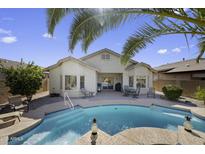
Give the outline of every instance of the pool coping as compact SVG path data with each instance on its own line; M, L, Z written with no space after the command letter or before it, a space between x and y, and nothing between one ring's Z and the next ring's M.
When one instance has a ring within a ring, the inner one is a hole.
M155 104L154 103L150 105L134 104L129 104L123 103L125 104L105 104L89 106L84 106L84 107L80 105L75 105L74 108L77 107L83 108L83 109L95 107L104 106L112 106L117 105L124 106L128 105L126 106L133 106L144 107L149 108L154 105L155 106L177 110L188 112L189 112L195 116L200 119L205 120L205 116L200 115L190 109L191 108L193 107L181 106L180 107L174 106L166 106ZM45 116L50 114L66 110L71 110L72 112L71 108L63 108L65 109L55 110L57 111L46 112L45 111L44 116L31 125L27 127L8 135L9 136L0 136L1 137L6 138L8 139L7 144L5 143L7 145L8 145L9 139L12 137L17 137L22 135L23 134L24 134L33 129L42 123L45 118ZM153 127L148 127L151 128ZM154 126L153 128L155 128Z

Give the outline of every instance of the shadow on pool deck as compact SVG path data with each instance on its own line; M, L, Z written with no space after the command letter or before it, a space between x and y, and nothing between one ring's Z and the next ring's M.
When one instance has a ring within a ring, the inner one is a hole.
M81 98L71 98L72 101L74 105L79 105L83 107L94 106L98 105L115 104L129 104L140 105L149 106L153 104L162 105L164 106L181 105L189 107L197 107L197 104L190 102L174 101L170 101L166 99L162 99L161 96L162 95L156 95L156 98L147 98L147 96L145 95L140 95L140 97L138 98L134 98L131 96L123 96L121 92L107 90L96 94L97 95L93 97ZM30 105L30 109L33 110L37 109L45 105L50 105L56 103L58 103L60 107L61 106L64 104L63 97L51 97L49 95L33 100Z

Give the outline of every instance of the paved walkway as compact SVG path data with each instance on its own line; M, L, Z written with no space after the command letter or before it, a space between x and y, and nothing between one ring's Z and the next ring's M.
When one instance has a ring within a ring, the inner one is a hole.
M72 101L74 105L79 105L83 107L88 107L101 105L118 104L125 104L136 105L149 106L153 104L170 107L178 108L186 110L189 110L195 114L196 114L202 117L205 117L205 108L201 107L194 107L188 103L183 103L179 102L169 101L165 99L160 99L160 97L154 98L148 98L145 96L140 96L140 98L125 97L119 92L110 91L107 91L99 93L94 97L88 98L72 98ZM65 104L62 97L52 97L46 96L49 94L45 92L41 94L38 94L38 96L35 96L33 101L32 102L30 107L31 109L28 113L24 113L21 118L21 122L12 126L8 127L9 128L0 129L0 144L7 144L8 135L9 136L15 135L17 134L26 131L39 123L43 119L45 114L64 109L69 108L70 108L70 106Z
M138 128L131 128L118 133L113 136L111 136L101 130L98 130L98 136L96 144L99 145L154 145L152 144L159 145L174 145L178 144L189 145L204 145L205 143L205 133L200 132L198 131L194 131L191 133L185 131L183 127L179 126L177 131L176 132L165 129L157 128L150 128L146 127ZM89 131L78 140L75 144L80 145L90 145L91 141L90 137L91 135L91 131Z

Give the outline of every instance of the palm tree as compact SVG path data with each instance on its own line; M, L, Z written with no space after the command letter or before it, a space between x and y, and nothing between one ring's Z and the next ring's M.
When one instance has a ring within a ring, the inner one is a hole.
M62 20L64 16L72 14L73 20L69 34L69 50L73 53L74 48L79 41L83 42L82 43L82 49L86 52L90 44L104 33L112 29L114 29L127 22L138 21L138 16L147 16L151 18L152 23L146 23L140 28L136 29L136 32L128 38L124 44L122 55L122 62L125 63L132 57L142 49L155 41L155 39L163 35L179 34L184 35L189 48L188 36L194 37L198 39L199 53L197 57L197 63L203 55L205 51L205 9L196 9L192 8L188 9L179 8L173 9L135 9L131 8L121 9L53 9L47 9L48 26L48 30L49 34L53 35L56 25Z

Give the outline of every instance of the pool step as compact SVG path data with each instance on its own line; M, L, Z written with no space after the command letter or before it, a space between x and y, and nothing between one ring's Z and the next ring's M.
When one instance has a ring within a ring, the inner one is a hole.
M81 111L73 112L72 111L73 115L69 115L71 114L67 115L70 117L66 117L66 119L60 116L61 118L56 119L55 117L55 119L51 118L50 120L50 118L45 120L41 125L37 126L37 127L39 131L37 131L37 129L30 130L35 134L37 133L38 134L40 130L40 134L41 133L45 131L50 131L53 127L53 129L57 126L63 125L68 123L70 124L74 119L76 123L76 119L79 117L84 117L84 113L83 110L79 110ZM68 112L70 112L69 110Z
M61 120L57 120L56 124L58 125L73 121L74 120L79 117L84 117L85 115L86 114L82 111L83 112L79 112L72 115L69 115L69 117L65 117L60 119Z
M56 136L59 136L59 134L64 134L64 131L68 131L69 130L69 126L70 126L78 121L83 119L83 117L78 117L76 118L74 119L76 120L73 120L68 123L62 124L64 125L59 125L54 128L55 129L51 131L53 132L51 133L46 136L40 141L35 144L46 144L44 143L49 142L57 138Z
M62 111L65 113L58 113L56 116L55 112L53 115L50 115L46 117L46 122L47 122L60 119L63 117L75 114L79 112L83 112L83 109L78 109L74 110Z

